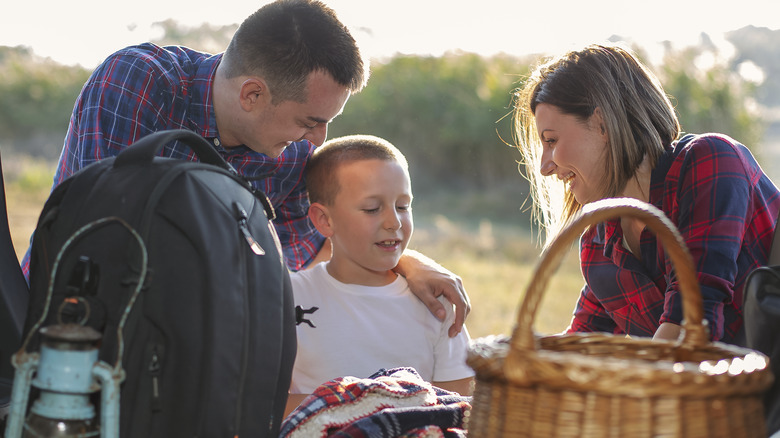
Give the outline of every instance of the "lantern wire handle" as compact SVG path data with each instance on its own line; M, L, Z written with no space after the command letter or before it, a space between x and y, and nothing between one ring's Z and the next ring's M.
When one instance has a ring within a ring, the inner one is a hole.
M60 263L66 251L88 232L111 223L117 222L128 230L138 243L141 250L142 265L136 287L125 308L117 328L117 358L114 367L115 372L120 372L124 347L123 336L123 329L130 312L146 281L148 270L148 253L142 237L123 219L115 216L102 218L86 224L71 235L57 254L53 266L42 314L40 318L28 333L19 352L24 352L33 335L36 333L47 317L53 294L55 279ZM85 300L81 300L87 309L87 316L83 317L82 325L89 316L89 307Z

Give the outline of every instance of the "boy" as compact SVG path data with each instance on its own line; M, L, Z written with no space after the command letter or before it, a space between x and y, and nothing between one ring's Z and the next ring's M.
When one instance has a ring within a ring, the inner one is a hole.
M308 214L312 222L321 233L331 240L332 254L329 261L291 275L295 303L302 319L297 328L298 348L286 413L290 412L320 384L337 377L346 376L367 377L380 369L402 366L412 367L426 380L438 387L470 396L474 371L464 363L470 335L465 329L455 338L448 337L448 329L454 317L451 307L444 302L449 314L444 322L437 320L409 290L406 279L392 271L405 249L413 232L411 184L406 160L399 150L385 140L374 136L354 135L331 140L315 150L306 167L305 176L311 203Z

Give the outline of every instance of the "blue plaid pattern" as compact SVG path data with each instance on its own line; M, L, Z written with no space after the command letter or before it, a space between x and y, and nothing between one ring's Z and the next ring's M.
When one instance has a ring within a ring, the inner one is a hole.
M213 105L212 86L217 66L222 56L203 53L179 46L162 47L147 43L122 49L111 55L96 68L84 86L75 104L54 179L55 186L79 170L99 160L116 155L127 146L153 132L170 129L189 129L212 141L216 150L242 175L252 180L254 185L268 196L278 215L274 222L289 269L302 269L317 253L325 241L306 217L309 203L303 179L303 168L315 146L306 140L291 144L279 158L271 158L242 146L226 149L220 145ZM192 160L198 159L189 148L179 143L164 147L161 156ZM29 275L29 256L25 256L22 264L25 275Z

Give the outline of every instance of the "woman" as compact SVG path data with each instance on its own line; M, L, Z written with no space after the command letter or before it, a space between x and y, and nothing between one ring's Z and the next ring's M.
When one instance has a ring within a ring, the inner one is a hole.
M679 139L680 127L673 108L656 77L632 53L618 47L595 45L557 57L537 68L516 96L514 115L519 147L524 157L539 219L549 238L585 204L608 197L631 197L657 206L676 224L692 255L698 273L705 313L712 339L739 343L742 324L742 290L747 273L766 262L780 205L780 194L746 147L726 136L717 134L687 135ZM586 282L576 306L568 332L599 331L676 340L682 317L681 300L672 268L657 238L638 219L624 218L593 226L581 236L581 267Z

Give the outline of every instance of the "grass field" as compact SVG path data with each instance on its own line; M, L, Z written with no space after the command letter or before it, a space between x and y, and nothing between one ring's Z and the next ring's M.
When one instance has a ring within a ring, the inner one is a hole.
M509 334L514 326L520 301L538 260L539 248L522 226L500 225L489 219L459 221L440 213L434 213L415 207L415 232L410 246L433 258L447 268L461 276L471 301L472 310L467 320L468 328L473 338L496 334ZM26 250L41 208L49 193L53 169L52 165L24 157L3 157L8 214L15 249L20 260ZM547 334L559 332L565 328L582 284L576 253L573 247L547 290L534 326L538 332Z

